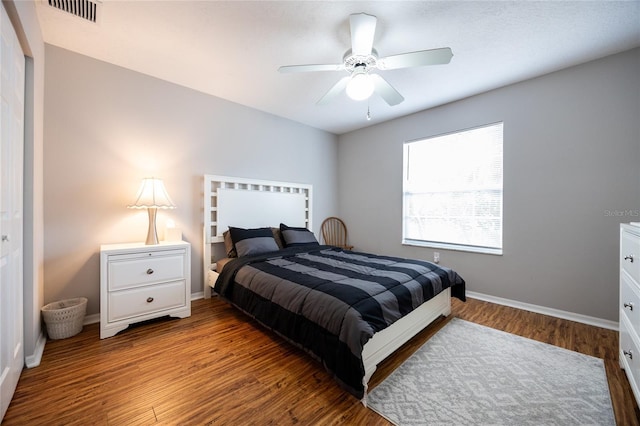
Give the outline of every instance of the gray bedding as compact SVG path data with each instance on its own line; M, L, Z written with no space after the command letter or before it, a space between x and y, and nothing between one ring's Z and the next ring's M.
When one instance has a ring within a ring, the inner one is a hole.
M342 387L358 398L364 396L362 349L373 334L384 329L445 289L450 288L454 297L465 300L465 282L455 271L426 261L405 259L348 251L333 247L317 246L289 248L256 256L237 258L227 264L217 280L214 290L224 299L320 360Z

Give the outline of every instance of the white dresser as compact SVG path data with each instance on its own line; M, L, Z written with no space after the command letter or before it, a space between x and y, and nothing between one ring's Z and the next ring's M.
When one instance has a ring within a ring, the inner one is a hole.
M640 227L622 224L620 228L620 350L619 358L621 367L625 370L637 402L640 404Z
M168 315L174 317L185 318L191 315L190 289L191 285L190 272L190 243L181 242L163 242L157 245L147 245L140 243L102 245L100 253L100 283L101 287L100 300L100 339L113 336L133 323Z

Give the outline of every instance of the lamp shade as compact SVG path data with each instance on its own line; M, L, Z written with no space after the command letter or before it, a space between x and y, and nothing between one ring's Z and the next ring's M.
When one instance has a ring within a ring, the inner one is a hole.
M144 178L142 182L134 203L126 207L135 208L141 209L144 208L149 208L172 209L176 207L167 192L161 179L153 178Z

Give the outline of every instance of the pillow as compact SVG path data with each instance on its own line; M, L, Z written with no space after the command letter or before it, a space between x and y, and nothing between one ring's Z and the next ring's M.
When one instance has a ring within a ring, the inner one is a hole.
M216 267L215 270L216 272L221 273L224 267L229 261L234 260L231 258L223 258L221 259L217 259L215 262Z
M273 236L279 248L279 249L283 249L285 247L280 229L276 227L271 227L271 230L273 234Z
M228 258L233 258L238 257L230 234L228 230L223 233L223 235L225 248ZM273 237L277 244L279 249L284 249L284 244L282 238L280 229L276 227L271 227L271 232L272 230Z
M248 229L229 227L229 231L238 257L250 255L255 255L280 250L273 236L271 228L262 228Z
M237 254L230 234L228 230L223 233L223 234L225 249L226 253L229 258L233 258L237 257Z
M319 245L319 244L313 233L306 228L302 227L290 227L286 225L281 223L280 225L280 229L285 246L285 247L289 247L309 245Z

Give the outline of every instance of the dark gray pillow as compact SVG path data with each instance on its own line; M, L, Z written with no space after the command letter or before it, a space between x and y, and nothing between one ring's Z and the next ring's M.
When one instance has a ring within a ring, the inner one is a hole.
M271 228L262 228L248 229L229 227L229 231L238 257L250 255L257 255L268 252L276 251L280 250L273 236Z
M290 227L286 225L281 223L280 226L280 230L286 247L302 246L309 245L319 245L319 244L313 233L306 228L300 227Z

